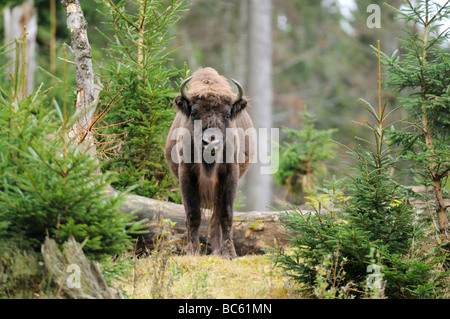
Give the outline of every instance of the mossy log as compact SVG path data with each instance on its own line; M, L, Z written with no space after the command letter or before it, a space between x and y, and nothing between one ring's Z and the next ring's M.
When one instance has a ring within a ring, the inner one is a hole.
M171 240L182 250L184 246L187 234L185 209L183 205L152 199L136 195L127 195L127 200L123 203L122 210L123 213L135 212L137 220L148 219L147 226L148 234L140 235L136 243L136 249L137 253L148 252L154 248L154 241L159 230L160 221L163 219L169 219L175 224L173 228ZM262 211L253 211L249 212L235 212L234 216L233 239L237 254L241 256L249 254L260 254L264 253L264 248L275 242L275 237L283 244L286 236L285 229L281 223L283 218L282 214L278 212ZM209 222L211 211L205 210L202 215L202 221L200 231L200 239L202 246L203 252L209 253Z

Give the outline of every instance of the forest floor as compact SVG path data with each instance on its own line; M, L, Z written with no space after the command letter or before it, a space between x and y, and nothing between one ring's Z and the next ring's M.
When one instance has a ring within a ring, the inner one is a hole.
M266 255L251 255L239 257L233 261L214 256L204 255L195 257L189 256L179 256L173 255L169 257L162 255L136 259L132 276L125 278L126 282L114 283L116 287L120 288L128 298L141 299L152 298L203 299L207 298L216 299L226 298L245 299L279 299L302 298L299 293L295 282L284 275L282 269L273 267L273 261Z

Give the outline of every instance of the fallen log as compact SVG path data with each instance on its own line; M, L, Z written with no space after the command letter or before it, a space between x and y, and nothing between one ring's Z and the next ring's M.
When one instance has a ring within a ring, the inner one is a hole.
M174 225L172 229L171 239L181 251L185 244L187 233L185 224L186 220L185 210L183 205L152 199L136 195L126 195L127 199L122 205L122 213L135 212L136 220L148 219L147 226L148 233L138 237L135 246L137 254L147 253L154 248L155 240L160 232L160 221L164 219L170 219ZM241 256L249 254L264 254L264 248L274 243L275 237L279 240L281 244L285 244L285 229L282 224L283 216L280 212L260 211L252 211L250 212L234 212L234 218L233 239L237 254ZM206 209L202 215L202 221L200 229L200 240L203 253L209 253L210 249L208 231L211 212Z

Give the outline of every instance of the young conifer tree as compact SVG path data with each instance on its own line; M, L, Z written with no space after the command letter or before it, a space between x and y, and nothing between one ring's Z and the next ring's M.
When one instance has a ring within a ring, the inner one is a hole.
M391 112L387 112L387 104L381 101L381 65L379 61L379 84L378 88L379 96L378 105L374 107L367 101L359 98L359 102L370 114L372 119L360 124L372 133L373 138L369 140L359 139L366 143L352 149L346 147L352 159L351 172L346 180L330 183L321 195L309 196L315 213L304 212L297 208L291 208L283 213L286 218L284 222L289 232L288 240L294 248L288 252L278 246L275 262L283 266L294 279L303 284L302 288L311 293L318 290L317 284L323 285L319 290L327 290L325 295L331 298L340 298L340 290L335 287L336 282L345 289L352 288L352 296L369 297L387 296L392 298L435 297L441 295L445 284L443 277L447 275L440 267L440 261L432 252L428 255L424 256L417 253L419 245L416 240L420 238L421 225L416 223L414 207L408 201L408 191L391 176L390 171L397 162L393 146L387 143L386 126ZM329 278L324 284L319 267L334 255L336 265L341 265L340 277ZM379 286L375 289L369 287L370 269L378 269ZM381 52L378 46L378 60L380 61ZM344 184L345 190L340 189Z
M417 33L407 33L406 37L401 40L401 48L405 52L399 59L394 52L391 58L383 54L383 63L389 66L388 71L388 84L409 93L409 97L400 99L401 106L408 111L408 117L405 121L411 129L406 131L394 130L390 132L392 141L401 145L403 149L402 156L410 161L412 170L423 177L424 185L432 185L435 201L435 211L438 221L442 244L448 243L450 239L448 209L444 202L444 182L449 179L450 171L450 55L449 49L450 29L442 26L444 19L450 19L450 0L441 6L430 1L417 1L415 6L408 0L404 9L400 10L395 9L406 22L411 22L416 25Z
M275 181L281 186L286 187L286 195L292 195L293 202L300 202L305 192L314 189L317 183L317 180L320 175L325 175L326 171L325 162L334 158L336 154L333 149L337 146L330 140L332 135L337 129L320 130L315 127L315 118L307 111L299 113L302 123L302 130L286 128L281 129L286 134L289 141L284 141L280 146L280 158L279 169L275 174Z
M122 190L130 186L139 185L134 191L138 195L175 201L180 201L180 197L176 189L175 179L169 172L168 166L164 158L163 151L168 130L175 114L175 108L171 105L175 92L170 80L179 81L182 72L169 65L172 52L167 48L172 37L169 33L170 27L174 25L188 4L186 0L156 1L138 0L114 2L110 0L101 0L102 5L106 6L105 17L114 34L113 38L106 37L110 40L110 46L107 50L107 57L101 67L107 87L104 91L111 96L107 99L111 100L116 93L121 91L121 100L107 115L104 119L110 126L105 132L117 136L121 139L120 148L115 148L103 162L103 169L120 172L119 179L112 187Z
M12 242L18 242L26 249L39 251L46 237L53 239L59 244L63 244L71 235L80 243L85 242L83 249L88 257L97 260L102 260L108 256L118 254L126 250L131 240L131 233L141 228L142 222L133 222L134 214L125 214L120 211L121 204L125 198L123 193L110 197L106 192L114 177L112 173L97 174L98 163L91 153L83 151L82 145L76 145L69 137L69 129L79 119L77 115L69 116L65 104L61 108L53 96L55 87L44 88L43 83L31 94L20 99L18 92L25 71L19 72L23 59L16 58L14 74L3 72L0 88L0 246ZM24 41L16 40L18 51L25 45ZM0 72L6 67L1 65Z

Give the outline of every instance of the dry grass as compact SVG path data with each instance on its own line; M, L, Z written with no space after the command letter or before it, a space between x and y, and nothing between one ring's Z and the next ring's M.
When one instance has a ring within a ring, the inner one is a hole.
M234 261L227 260L213 256L200 256L196 257L186 256L170 256L164 270L164 276L157 275L158 282L155 284L155 265L161 265L160 261L158 256L140 259L136 261L133 277L127 278L128 284L120 283L120 288L131 298L142 299L155 297L152 287L157 283L160 294L157 298L171 298L186 299L201 298L276 299L301 298L296 292L296 284L285 277L279 268L273 268L273 263L267 256L257 255L243 256Z

